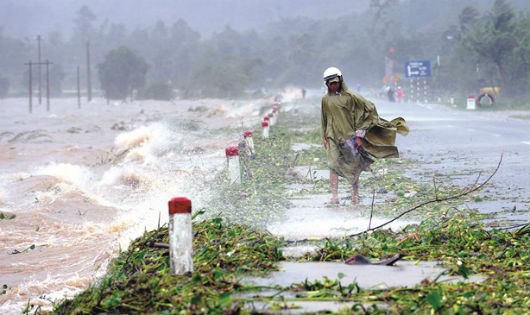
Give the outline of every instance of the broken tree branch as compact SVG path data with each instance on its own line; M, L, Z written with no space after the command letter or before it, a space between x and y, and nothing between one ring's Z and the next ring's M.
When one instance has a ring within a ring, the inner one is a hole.
M372 194L372 199L370 215L369 220L368 229L372 228L371 227L372 219L374 210L375 198L375 189L373 189Z
M441 198L435 194L435 199L429 200L419 204L414 207L403 212L397 216L392 219L381 224L377 226L358 233L351 234L347 237L353 237L377 230L397 220L407 214L425 206L433 203L446 201L458 199L464 196L481 189L492 179L499 169L503 158L502 153L500 159L495 169L491 175L485 180L481 183L477 185L478 178L474 185L460 193L453 195ZM479 172L479 178L481 175Z
M403 212L394 218L373 228L369 227L367 230L360 232L348 235L347 237L354 237L362 235L382 228L399 219L405 215L421 208L427 205L439 202L458 199L473 192L477 191L481 189L487 184L488 184L498 171L501 165L503 159L503 155L502 153L500 159L496 167L490 176L480 183L478 180L482 174L481 171L478 176L473 185L469 188L460 193L453 195L440 198L437 191L435 194L435 199L426 201L415 206L414 207ZM299 244L311 241L316 241L313 239L302 239L298 240L287 240L283 242L286 244ZM372 211L374 206L374 197L372 200ZM438 190L437 185L434 185L437 187L434 189ZM524 225L521 229L525 229Z

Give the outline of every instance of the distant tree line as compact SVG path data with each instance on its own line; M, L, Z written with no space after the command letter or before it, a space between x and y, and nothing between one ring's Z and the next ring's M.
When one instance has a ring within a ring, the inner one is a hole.
M316 20L303 17L283 19L270 25L263 31L237 32L229 26L204 39L183 20L178 20L170 25L160 21L149 27L129 31L122 25L105 22L97 25L97 18L88 6L83 6L76 12L73 35L67 39L59 31L44 35L42 50L46 59L51 61L50 74L52 93L59 94L76 88L75 70L78 65L83 70L86 58L86 43L89 42L97 80L94 85L102 89L108 99L122 99L136 93L136 97L168 99L174 97L173 91L178 90L183 97L212 97L235 98L251 91L259 91L292 85L308 88L322 87L320 75L326 67L333 65L342 68L350 85L380 86L392 79L385 77L385 57L393 59L396 84L405 84L404 63L410 60L431 60L432 67L430 84L439 94L464 95L476 92L483 86L500 86L504 93L514 98L528 99L530 85L530 11L517 10L506 0L497 0L482 13L475 6L460 7L452 0L433 9L431 0L398 1L394 0L374 1L366 14ZM36 59L36 43L32 40L11 38L0 29L0 97L26 90L28 70L23 64ZM445 14L444 24L431 25L429 18L438 14Z

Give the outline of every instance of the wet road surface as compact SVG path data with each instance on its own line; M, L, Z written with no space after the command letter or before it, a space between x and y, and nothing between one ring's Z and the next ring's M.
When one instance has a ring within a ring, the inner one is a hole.
M489 197L482 202L468 205L486 213L496 213L508 220L529 221L528 213L530 196L530 120L510 118L506 112L485 112L453 109L444 105L378 102L378 107L381 115L390 117L401 116L407 120L411 130L408 136L397 138L402 157L417 161L417 167L410 175L415 178L431 183L433 175L449 178L464 187L470 187L481 173L479 183L487 178L495 169L500 161L500 167L490 183L479 194Z

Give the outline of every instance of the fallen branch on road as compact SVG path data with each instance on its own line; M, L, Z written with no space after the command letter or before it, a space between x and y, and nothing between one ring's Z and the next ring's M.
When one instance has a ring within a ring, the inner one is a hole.
M435 180L434 179L435 198L424 202L419 204L414 207L403 212L397 216L390 220L375 227L370 227L364 231L349 235L347 237L354 237L362 235L379 229L397 220L405 215L425 206L434 203L458 199L471 193L477 191L481 189L492 179L499 169L503 158L502 153L500 159L495 169L491 175L485 180L481 183L477 185L481 174L477 178L474 185L469 188L458 194L453 195L445 197L439 197L438 194Z

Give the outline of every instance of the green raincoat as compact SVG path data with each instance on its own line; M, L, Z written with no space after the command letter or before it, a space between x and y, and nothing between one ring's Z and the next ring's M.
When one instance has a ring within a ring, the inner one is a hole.
M399 157L399 153L395 143L396 132L405 135L409 130L405 120L401 117L388 121L379 117L375 105L361 96L349 90L343 81L340 93L330 92L323 96L321 107L321 134L323 139L327 139L329 144L328 151L328 166L340 176L347 178L351 182L356 181L362 171L368 170L373 158ZM356 135L357 129L366 131L363 141L363 145L358 153L353 153L345 143Z

